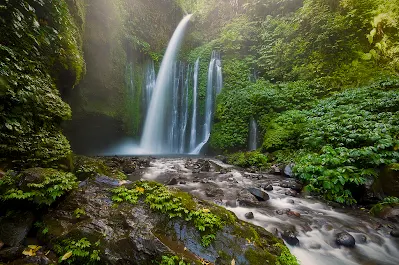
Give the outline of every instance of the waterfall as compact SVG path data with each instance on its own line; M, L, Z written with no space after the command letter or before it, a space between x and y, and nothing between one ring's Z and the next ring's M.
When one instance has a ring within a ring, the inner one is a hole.
M182 120L180 131L180 144L179 153L183 153L185 152L186 140L187 130L186 132L188 120L188 99L189 81L190 73L191 75L190 69L190 65L188 65L187 68L185 80L184 85L183 93L181 98Z
M166 99L173 77L171 75L177 53L183 39L185 31L188 25L188 23L192 15L187 15L181 21L175 31L170 41L163 59L161 65L151 100L148 110L145 122L143 133L141 140L140 147L144 153L151 154L160 154L168 152L165 142L165 135L167 135L166 128L166 121L170 114L167 111Z
M222 72L221 61L219 52L213 51L212 54L211 59L208 70L207 87L205 109L205 120L203 128L203 140L190 154L199 154L202 148L208 141L210 137L211 128L214 109L215 94L220 93L222 88ZM214 84L215 72L216 69L216 84Z
M193 98L193 108L191 125L190 140L190 150L194 151L196 144L197 124L197 104L198 82L199 62L199 58L195 61L194 71Z
M156 77L154 64L153 60L148 60L150 61L146 64L145 71L145 83L143 97L143 103L145 112L148 111L149 106L150 104L151 98L155 85L156 81Z
M131 62L126 65L125 75L125 79L126 85L128 92L129 93L131 98L135 97L134 96L134 76L133 63Z
M221 63L220 54L219 57L216 61L216 92L217 96L221 92L223 84L222 71L222 67Z
M250 125L249 140L249 151L252 151L257 149L257 145L258 131L256 120L252 117L250 121Z

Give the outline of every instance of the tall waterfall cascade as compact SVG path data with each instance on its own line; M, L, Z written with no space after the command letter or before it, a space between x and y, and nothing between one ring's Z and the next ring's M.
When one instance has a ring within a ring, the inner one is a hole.
M160 68L149 106L144 125L144 127L140 145L141 152L148 154L163 154L172 152L167 145L168 139L165 139L167 135L167 119L172 114L168 111L167 100L169 91L174 82L173 73L174 66L177 53L181 45L187 26L192 16L191 14L184 17L176 29L169 43Z
M250 152L257 149L258 131L258 127L255 119L252 117L250 121L249 140L248 147Z
M213 50L210 60L206 87L205 106L204 112L199 109L200 93L199 73L200 69L200 58L192 65L175 60L191 15L187 15L179 24L171 39L157 75L155 71L154 62L147 63L145 70L145 81L142 96L145 121L140 146L138 152L142 154L160 155L167 154L199 154L204 145L208 142L210 136L216 96L221 92L223 84L221 56L219 52Z
M156 76L154 62L153 60L149 60L146 64L145 69L145 74L144 72L145 78L144 91L143 96L143 100L144 112L147 112L149 107L152 95L153 92L155 87L156 81Z

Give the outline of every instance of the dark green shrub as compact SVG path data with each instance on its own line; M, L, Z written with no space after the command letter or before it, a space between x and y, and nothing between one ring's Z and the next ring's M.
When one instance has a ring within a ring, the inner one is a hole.
M0 180L0 199L4 201L15 200L24 200L33 202L39 205L50 205L63 195L77 187L77 183L76 178L73 174L46 168L31 168L24 171L16 176L14 172L10 171L2 178Z

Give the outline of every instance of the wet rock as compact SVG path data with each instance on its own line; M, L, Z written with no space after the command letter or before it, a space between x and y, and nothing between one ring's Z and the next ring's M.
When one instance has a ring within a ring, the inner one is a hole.
M129 264L151 265L153 260L157 260L164 255L174 254L177 245L185 246L187 255L204 259L214 264L220 252L229 253L233 248L235 257L244 264L250 264L245 254L249 247L263 255L272 255L270 260L275 260L281 251L273 247L275 243L282 242L264 229L250 224L236 221L232 224L226 224L216 233L216 237L211 247L202 247L201 242L201 234L192 222L187 222L183 219L179 218L170 219L168 215L151 210L146 203L141 200L134 204L122 203L116 208L110 199L113 186L89 180L89 183L84 191L75 190L47 214L43 218L44 225L49 229L46 236L56 242L67 237L75 239L86 237L93 243L100 239L101 243L98 247L100 251L101 263L110 265ZM254 245L249 246L244 235L251 233L253 228L258 235L261 244L266 250ZM200 201L201 206L208 209L212 212L217 212L224 216L228 216L222 209L204 201ZM86 209L86 219L77 223L72 211L77 208ZM221 260L221 264L230 264L231 258L229 261ZM241 232L233 234L235 230Z
M198 159L196 163L195 168L200 168L200 171L207 172L209 172L211 167L211 165L209 161L210 160Z
M257 173L257 168L253 166L252 165L249 169L248 167L248 171L251 173Z
M26 265L30 264L41 265L45 265L56 264L56 260L51 260L46 256L42 253L38 253L38 251L35 256L29 257L29 256L12 262L10 265L21 265L26 264Z
M245 214L245 218L249 219L253 219L254 217L254 216L253 212L249 212Z
M288 199L287 202L291 204L295 204L295 201L291 199Z
M302 215L298 212L292 211L288 211L287 214L289 216L298 217L298 218Z
M270 169L270 173L272 174L279 175L281 174L281 170L279 166L277 165L272 165Z
M276 210L276 212L279 216L280 215L286 214L291 211L289 208L285 208L287 209L282 209Z
M228 173L228 170L227 169L222 167L223 168L220 168L219 172L220 174L224 174Z
M237 192L237 200L239 204L239 205L244 206L251 207L255 207L259 205L259 202L255 196L250 193L247 189L243 189Z
M285 195L295 197L298 195L296 191L289 189L291 190L286 191L285 194Z
M23 252L24 248L23 246L15 246L17 247L12 247L4 248L0 250L0 260L5 261L10 261L15 260L20 257L21 257L21 253Z
M399 238L399 229L395 229L391 231L390 234L392 237Z
M193 169L194 168L194 164L192 160L193 159L187 159L185 163L185 168L189 169Z
M0 251L4 245L4 244L0 239Z
M166 184L169 185L177 185L178 183L177 179L175 178L174 178L170 179L170 181Z
M292 246L298 246L299 244L299 240L296 236L294 232L289 230L285 230L281 235L281 236L286 243Z
M341 246L350 247L350 248L354 247L356 242L354 237L348 233L346 232L341 232L336 235L336 243Z
M138 167L136 163L128 161L127 161L123 163L122 167L122 171L126 174L131 174L136 171L136 170Z
M377 204L377 205L372 208L370 212L375 216L379 218L393 222L399 223L399 205L397 204L392 204L392 206L388 204L388 205Z
M139 158L138 161L137 161L141 168L142 167L150 167L151 159L150 157L146 158Z
M297 192L301 192L303 188L304 187L300 184L295 182L296 183L292 183L290 187L291 189Z
M28 233L31 228L34 221L34 215L30 212L17 212L7 217L2 217L0 220L0 239L4 244L5 246L9 246L13 247L21 245Z
M293 163L291 163L287 165L284 168L284 175L287 177L293 178L294 176L293 171L293 167L296 165Z
M207 188L206 188L205 192L206 196L211 197L223 197L224 195L224 194L223 190L219 188L209 187Z
M237 207L237 201L235 200L229 200L227 201L226 202L226 206L228 207L232 207L233 208Z
M215 157L217 159L223 162L223 163L227 163L228 162L228 158L227 157L222 155L219 155Z
M119 186L126 184L129 184L133 182L127 181L123 181L107 177L108 176L97 176L94 181L97 183L102 184L104 184L116 187ZM87 185L87 181L86 180L84 185Z
M272 191L273 189L273 188L272 184L265 184L263 187L264 190L267 191Z
M186 183L186 181L180 181L179 184L185 185Z
M201 172L201 169L199 168L194 168L192 171L192 173L197 174Z
M361 234L360 235L358 234L356 235L355 236L355 242L357 242L363 244L367 243L367 237L365 235Z
M266 201L270 199L269 195L265 192L257 188L248 188L247 190L253 195L260 201Z

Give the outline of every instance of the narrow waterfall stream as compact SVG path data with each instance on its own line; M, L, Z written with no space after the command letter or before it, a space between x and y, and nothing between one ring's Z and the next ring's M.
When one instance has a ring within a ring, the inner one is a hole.
M175 186L194 195L206 200L212 201L227 208L236 214L238 218L262 227L277 235L284 234L286 230L293 236L284 239L289 242L293 239L298 240L299 244L295 246L288 245L291 251L303 265L397 265L399 258L399 239L390 236L390 222L374 218L364 211L357 209L339 207L335 208L316 198L301 195L291 196L286 194L293 194L290 188L299 185L295 180L278 175L260 174L249 173L213 159L208 160L200 159L166 158L151 161L151 166L136 175L132 176L132 180L142 179L153 180L166 184L175 178ZM266 192L271 199L257 203L251 207L247 206L253 199L248 196L247 188L271 185L274 189ZM349 233L357 240L354 248L339 247L335 242L336 234L345 231ZM244 216L249 212L253 212L254 219L248 219Z
M193 85L193 103L191 123L190 140L190 151L194 150L196 146L197 136L197 113L198 87L198 83L199 63L200 58L197 58L194 68Z
M250 120L249 141L248 145L249 151L257 150L258 131L258 127L255 119L252 117Z

